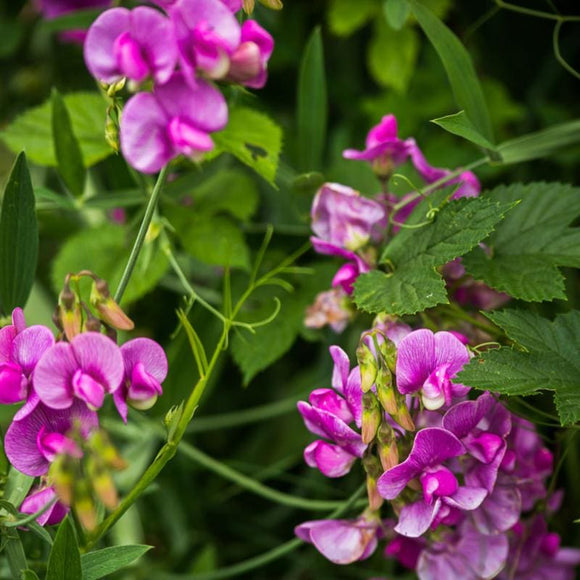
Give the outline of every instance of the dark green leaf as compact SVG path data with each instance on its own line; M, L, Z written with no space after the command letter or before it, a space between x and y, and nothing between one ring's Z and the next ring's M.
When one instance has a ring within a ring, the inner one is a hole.
M494 147L474 126L463 110L455 114L431 120L431 122L436 124L451 133L459 136L475 144L488 149L493 149Z
M126 545L124 546L115 546L106 548L85 554L81 555L82 571L82 580L97 580L124 568L134 562L153 547L152 546L142 545Z
M74 134L69 114L63 99L57 90L53 89L52 98L52 131L55 151L59 172L66 186L75 196L79 197L83 194L86 175L81 151L77 140Z
M384 312L402 315L414 313L448 301L443 280L435 268L463 255L489 234L513 204L495 202L482 198L464 198L449 202L437 214L433 222L416 229L403 229L386 247L381 257L381 262L389 264L393 271L387 274L377 271L359 276L355 285L354 300L359 308L372 313Z
M385 17L390 27L396 30L402 29L408 17L410 9L407 0L384 0L383 7Z
M298 154L299 168L304 171L321 169L326 136L327 120L327 95L323 48L320 28L316 28L310 37L303 54L299 72L297 117L298 129Z
M105 123L107 103L101 95L96 93L80 92L67 94L63 98L70 116L73 131L77 139L83 155L84 166L88 167L105 158L114 152L105 140ZM29 110L17 118L0 133L0 137L12 151L17 152L24 150L31 161L40 165L57 166L57 162L53 141L51 119L51 102L47 101L43 105Z
M486 102L471 59L464 46L448 27L427 8L417 0L408 0L414 14L423 30L436 50L444 66L458 105L464 110L468 118L478 131L482 135L490 142L494 141L492 129Z
M18 156L12 169L5 189L0 220L0 301L4 312L9 313L17 306L24 307L31 290L36 271L38 252L38 229L35 210L35 199L25 154L21 152Z
M78 10L71 12L50 20L44 20L42 24L46 29L52 32L59 32L77 29L88 29L96 18L104 11L102 10L89 9L91 10Z
M5 486L3 498L15 507L18 508L28 493L34 481L34 478L20 472L13 467L11 467Z
M328 10L328 15L330 30L335 34L339 36L349 36L371 19L377 11L377 6L375 0L358 0L355 2L352 0L332 0Z
M529 301L539 301L565 298L563 277L558 266L580 267L580 229L568 226L580 215L580 189L557 183L535 183L526 185L499 186L485 196L497 202L520 202L507 216L485 242L487 249L476 248L464 258L464 264L469 274L498 290L506 292L513 297Z
M211 135L217 147L208 158L214 157L223 152L232 154L245 164L249 166L270 183L274 184L282 142L282 132L279 126L264 114L247 108L235 108L230 110L229 123L223 131Z
M28 569L29 570L24 570L21 574L21 580L38 580L38 577L36 573L32 570Z
M69 516L67 516L59 526L49 558L47 571L46 580L79 580L82 576L81 559L76 536Z
M485 315L506 332L507 336L523 347L525 352L511 348L504 347L484 352L471 361L457 377L461 383L477 388L510 395L529 395L544 390L552 390L562 425L572 424L580 420L580 359L578 355L578 346L580 342L580 311L574 311L557 316L553 322L530 312L508 310Z

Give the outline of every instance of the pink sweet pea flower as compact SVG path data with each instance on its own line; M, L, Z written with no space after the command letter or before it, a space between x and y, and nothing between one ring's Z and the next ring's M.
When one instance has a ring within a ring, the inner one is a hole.
M23 501L19 509L21 513L29 514L33 515L52 502L55 502L49 508L36 519L36 522L42 526L49 525L56 525L62 521L69 511L69 508L59 501L54 501L57 497L54 487L49 487L33 490Z
M150 7L138 7L133 10L122 8L114 8L101 14L89 29L84 46L84 54L87 67L94 77L105 83L113 83L124 77L141 84L147 77L152 77L156 83L164 83L168 81L176 66L178 54L176 40L171 21L159 11Z
M120 386L124 371L123 360L120 349L110 338L95 332L87 332L76 336L70 343L61 342L56 344L45 353L37 364L34 375L34 387L42 403L53 409L68 409L76 399L84 401L89 408L95 410L102 406L105 394L115 392Z
M212 149L214 145L209 133L223 129L227 123L228 117L227 105L222 93L211 84L201 79L198 80L195 89L188 85L180 73L176 73L166 84L156 87L153 93L140 93L131 98L125 106L121 120L120 134L121 148L126 159L134 168L145 173L153 173L158 171L172 159L181 154L195 158Z

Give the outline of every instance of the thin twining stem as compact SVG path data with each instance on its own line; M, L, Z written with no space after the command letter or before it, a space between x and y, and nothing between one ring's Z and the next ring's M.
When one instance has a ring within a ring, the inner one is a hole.
M506 2L503 0L494 0L496 5L500 8L530 16L562 22L570 21L568 22L580 22L580 16L564 15L532 9Z

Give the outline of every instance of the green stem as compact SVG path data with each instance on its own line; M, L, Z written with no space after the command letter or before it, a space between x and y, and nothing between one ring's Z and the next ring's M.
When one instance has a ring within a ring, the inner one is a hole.
M495 4L500 8L530 16L562 22L571 21L569 22L580 21L580 16L566 16L548 12L528 8L516 5L506 2L503 0L495 0Z
M493 336L504 338L504 333L496 327L490 324L485 323L472 316L453 302L443 306L453 317L463 320L484 331Z
M580 73L569 64L564 58L561 53L560 48L560 44L559 40L560 30L565 21L560 20L556 24L554 28L553 35L553 50L557 60L564 69L578 79L580 79Z
M134 269L142 247L162 189L168 173L168 166L165 166L159 174L149 201L134 244L126 266L116 291L114 298L117 303L120 303Z

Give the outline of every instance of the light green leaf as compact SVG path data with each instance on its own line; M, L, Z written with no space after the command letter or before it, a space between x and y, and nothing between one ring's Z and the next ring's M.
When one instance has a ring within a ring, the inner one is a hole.
M415 68L419 45L417 33L413 28L407 27L397 30L390 28L382 18L377 20L374 29L374 33L368 48L367 60L369 69L375 80L384 86L390 87L399 92L404 93L407 89Z
M83 155L84 166L88 167L105 158L114 152L105 140L106 101L97 93L80 92L66 95L63 98L70 116L73 131L76 136ZM51 102L47 101L42 105L32 109L18 117L0 133L0 137L12 151L18 152L24 149L29 159L38 165L57 166L57 162L52 135L51 116Z
M349 36L369 21L375 15L377 8L376 0L358 0L355 2L352 0L332 0L328 12L328 18L330 30L336 35L341 36Z
M406 0L384 0L383 5L383 10L387 21L390 27L396 30L402 29L406 22L410 11L410 8Z
M242 162L250 167L270 183L274 184L282 142L282 132L279 126L264 114L251 109L241 107L230 109L229 122L223 131L212 134L216 148L209 157L214 157L223 152L231 153Z
M401 315L414 313L448 301L443 280L435 268L463 255L489 234L513 204L495 202L482 198L464 198L451 201L438 212L433 222L418 229L403 229L386 247L381 257L381 262L389 264L393 271L387 274L375 271L359 276L355 284L354 300L359 308L372 313L383 312Z
M34 478L20 472L13 467L11 467L5 486L3 498L10 503L16 508L18 508L27 495L34 481Z
M500 186L485 194L489 199L499 202L520 202L506 217L485 242L487 249L477 248L465 257L463 262L468 273L497 290L504 291L516 298L528 301L539 301L565 298L563 277L558 266L580 267L580 228L573 228L569 226L580 214L580 189L557 183L534 183L529 185L515 184L508 186Z
M562 148L578 144L580 141L580 120L576 120L556 125L547 129L532 133L503 143L496 148L501 155L503 164L517 163L545 157Z
M59 172L63 179L66 186L75 196L79 197L83 194L86 175L81 151L77 140L73 131L70 117L67 108L61 95L53 88L52 99L52 111L51 120L53 140L58 167Z
M81 559L76 536L71 522L68 515L60 525L49 557L46 578L46 580L78 580L82 578Z
M578 346L580 342L580 311L574 311L558 315L553 322L530 312L506 310L501 312L486 313L486 316L505 331L508 337L526 349L525 352L506 347L487 351L478 355L459 374L457 378L461 383L477 388L510 395L527 395L534 394L542 390L552 390L562 425L570 425L580 420L580 359L578 355Z
M13 166L5 189L0 220L0 300L4 313L8 314L17 306L24 307L32 288L36 270L38 253L38 229L35 208L35 199L26 158L22 151L18 156Z
M33 570L27 569L29 570L24 570L21 574L21 576L20 580L38 580L38 576L36 574Z
M148 551L152 548L152 546L142 545L127 545L123 546L113 546L81 555L82 573L82 580L98 580L107 576L132 564Z
M417 0L408 0L418 22L439 55L445 69L458 105L464 110L468 118L478 131L482 135L490 142L494 141L492 128L484 96L469 54L463 45L450 29L432 12Z
M431 120L431 122L436 124L451 133L459 136L475 144L488 149L493 149L494 147L474 126L466 115L464 110L457 113Z
M61 291L66 273L88 269L107 281L113 292L120 280L134 240L134 233L127 235L123 227L107 224L93 229L87 229L69 238L62 248L54 261L51 276L55 292ZM123 299L125 304L133 302L153 289L169 267L167 259L156 241L146 241L140 255Z
M327 116L327 96L323 48L320 28L316 28L311 35L303 54L300 67L298 83L298 101L297 112L299 167L304 171L321 169L326 136Z

